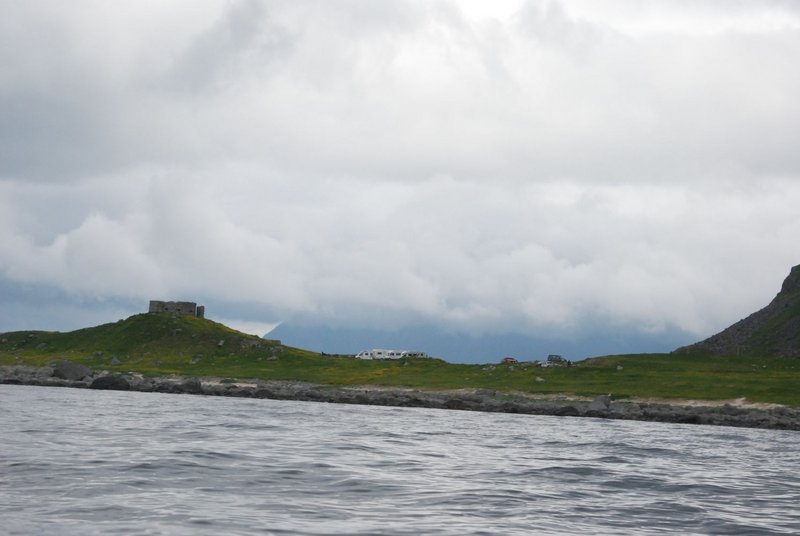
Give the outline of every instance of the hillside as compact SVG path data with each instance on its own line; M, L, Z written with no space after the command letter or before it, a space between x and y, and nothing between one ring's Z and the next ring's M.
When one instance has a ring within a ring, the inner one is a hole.
M281 345L279 341L267 340L240 332L208 319L164 313L147 313L135 315L120 321L65 333L38 331L25 331L0 334L0 364L22 363L41 366L62 359L75 361L96 369L167 373L184 373L189 366L199 373L209 373L218 369L247 367L250 363L268 360L277 360L284 356L303 358L314 354Z
M85 365L96 372L194 376L306 381L337 385L365 383L438 387L453 385L461 376L462 367L473 371L477 366L452 365L438 359L408 359L389 361L363 361L349 357L325 355L283 345L278 340L267 340L240 332L209 319L165 313L143 313L116 322L65 333L38 331L0 333L0 366L55 366L58 362L66 360Z
M800 357L800 265L792 267L789 275L784 281L780 291L767 306L730 326L726 329L700 342L677 349L678 353L696 352L714 355L743 356Z
M35 331L0 334L0 367L10 377L18 377L17 371L33 366L45 372L65 360L88 366L97 378L107 373L152 378L175 375L187 378L217 378L226 383L242 380L262 381L285 380L333 386L365 385L422 389L488 389L500 393L563 394L590 396L613 393L615 399L638 397L726 400L745 398L750 401L800 405L800 395L796 388L800 362L766 355L760 357L699 355L695 353L610 356L585 360L570 367L541 368L532 363L470 365L448 363L439 359L407 358L396 360L361 360L346 356L322 355L242 333L208 319L162 313L146 313L116 322L66 333Z

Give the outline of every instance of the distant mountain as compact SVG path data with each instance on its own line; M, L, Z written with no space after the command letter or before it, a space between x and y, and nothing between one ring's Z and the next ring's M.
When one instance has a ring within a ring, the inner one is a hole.
M520 360L543 360L550 354L558 354L574 361L592 356L627 353L648 352L668 352L682 341L691 341L685 332L667 331L657 334L643 334L630 330L607 328L603 326L588 326L579 334L558 337L539 334L497 333L467 334L447 331L433 326L416 325L389 330L364 327L328 326L286 321L269 333L266 337L278 339L291 346L332 354L353 354L373 348L401 349L420 351L453 363L494 363L506 356L512 356Z
M769 305L732 325L726 329L700 342L677 349L676 352L699 352L717 355L757 355L779 357L800 357L800 265L792 267L788 277L784 280L781 290Z

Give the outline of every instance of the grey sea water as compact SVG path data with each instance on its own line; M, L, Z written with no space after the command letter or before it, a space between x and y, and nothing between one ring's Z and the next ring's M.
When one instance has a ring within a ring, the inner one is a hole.
M800 461L797 432L790 432L551 417L143 393L0 385L0 534L666 534L800 534Z

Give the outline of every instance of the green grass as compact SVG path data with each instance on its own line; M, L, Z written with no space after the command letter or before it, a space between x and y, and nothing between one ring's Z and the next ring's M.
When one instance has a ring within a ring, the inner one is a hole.
M433 389L479 388L536 393L566 393L589 396L610 393L616 398L647 397L719 400L745 398L751 401L800 405L800 360L765 357L723 357L698 354L651 354L608 356L586 360L568 368L538 368L528 363L512 365L475 365L453 364L436 359L406 359L395 361L364 361L346 357L324 356L241 333L211 320L165 314L140 314L118 322L67 333L47 332L19 332L0 334L0 365L47 365L65 359L85 364L93 369L115 372L138 372L151 376L174 374L189 376L214 376L227 379L270 379L306 381L339 386L365 384Z

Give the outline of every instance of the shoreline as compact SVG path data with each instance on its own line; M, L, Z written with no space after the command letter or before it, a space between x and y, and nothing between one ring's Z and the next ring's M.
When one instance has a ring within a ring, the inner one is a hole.
M167 376L148 378L136 373L91 375L57 374L52 367L0 366L0 384L79 388L254 398L400 407L412 407L523 414L581 417L786 430L800 430L800 408L775 404L748 403L744 400L721 401L645 399L627 398L614 400L613 396L584 397L561 394L537 394L505 392L486 389L426 390L408 387L365 386L335 386L287 380L223 380L219 378Z

